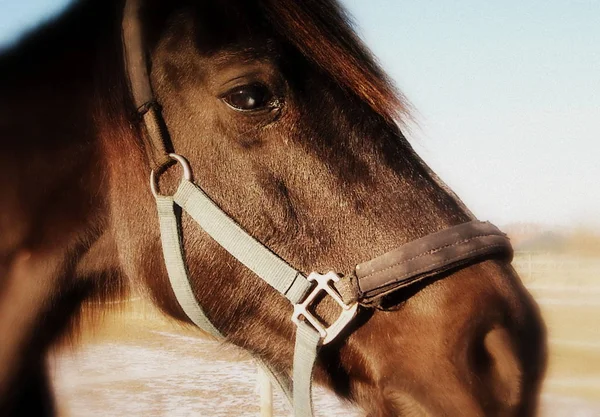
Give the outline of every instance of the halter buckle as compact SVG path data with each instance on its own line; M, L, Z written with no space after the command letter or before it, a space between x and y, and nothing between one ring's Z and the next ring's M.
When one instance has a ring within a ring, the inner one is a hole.
M335 272L331 271L324 275L314 272L310 273L307 278L309 282L316 282L317 284L307 296L302 303L295 304L292 319L297 326L302 319L308 321L319 333L321 337L321 345L327 344L336 338L355 316L358 306L356 302L349 305L345 303L337 292L329 283L339 281L340 277ZM309 312L308 308L314 300L324 290L343 309L338 318L331 326L327 327L317 319L314 315Z

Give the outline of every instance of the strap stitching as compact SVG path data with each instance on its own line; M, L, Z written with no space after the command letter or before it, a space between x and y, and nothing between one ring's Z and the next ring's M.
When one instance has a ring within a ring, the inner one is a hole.
M360 279L364 279L378 274L383 273L390 269L424 256L431 255L444 249L462 244L477 238L494 236L505 237L505 235L503 235L492 233L488 233L490 234L485 234L473 236L466 239L449 244L437 247L421 253L411 258L400 261L380 270L372 272L359 278ZM408 243L411 244L412 242Z
M498 244L493 244L474 249L444 261L437 262L417 270L409 272L399 277L392 281L389 281L374 289L376 290L392 283L398 280L402 280L413 275L418 275L418 274L438 265L447 262L451 262L459 259L464 256L490 248L497 247L505 247L504 245L496 243Z

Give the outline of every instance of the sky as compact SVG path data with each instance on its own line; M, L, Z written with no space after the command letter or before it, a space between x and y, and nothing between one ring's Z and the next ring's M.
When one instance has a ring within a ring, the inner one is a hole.
M414 119L407 136L417 151L480 219L490 220L500 225L518 222L528 222L564 226L591 226L600 229L600 46L600 0L527 1L509 0L493 2L466 0L451 2L439 0L341 0L353 16L358 32L399 88L415 107ZM42 20L64 8L69 0L0 0L0 49Z

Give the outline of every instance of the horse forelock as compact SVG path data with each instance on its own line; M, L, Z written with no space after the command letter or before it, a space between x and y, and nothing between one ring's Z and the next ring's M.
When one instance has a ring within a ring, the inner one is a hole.
M380 67L370 51L364 44L355 31L350 17L336 0L309 0L300 2L292 0L259 0L259 6L275 30L299 50L303 55L332 77L340 85L364 101L375 111L387 120L404 124L411 119L409 102L396 88Z

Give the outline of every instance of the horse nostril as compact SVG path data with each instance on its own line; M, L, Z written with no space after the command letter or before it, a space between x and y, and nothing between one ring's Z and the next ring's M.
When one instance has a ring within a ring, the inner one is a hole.
M471 370L477 377L479 381L485 388L485 392L490 394L484 402L487 406L489 413L493 408L494 413L510 413L519 407L522 395L522 388L521 383L523 374L518 355L508 330L502 327L495 327L474 340L468 352ZM500 414L504 416L513 414Z
M485 335L483 341L483 345L489 357L490 378L494 393L499 401L507 407L515 407L519 404L521 396L521 391L522 371L519 359L511 338L508 332L505 328L494 328Z

